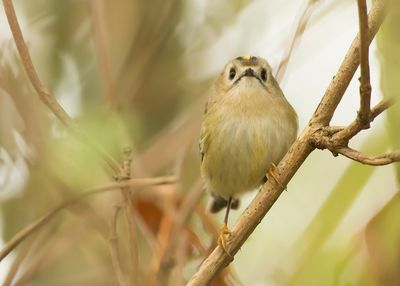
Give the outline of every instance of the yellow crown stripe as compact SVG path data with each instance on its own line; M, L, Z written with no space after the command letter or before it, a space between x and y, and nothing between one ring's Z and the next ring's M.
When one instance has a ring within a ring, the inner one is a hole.
M251 60L252 58L252 56L247 55L242 57L244 60Z

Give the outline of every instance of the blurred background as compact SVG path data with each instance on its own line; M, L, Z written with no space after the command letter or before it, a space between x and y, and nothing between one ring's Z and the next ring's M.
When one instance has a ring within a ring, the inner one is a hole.
M4 285L126 285L132 275L139 285L184 285L215 245L223 214L211 215L206 210L208 195L203 191L199 174L198 135L208 88L229 59L242 55L254 55L266 58L275 70L287 52L303 11L307 9L308 23L301 39L296 45L280 84L287 98L297 110L301 130L305 127L340 64L358 29L357 1L343 0L304 1L274 0L185 0L129 0L63 0L14 0L15 8L35 66L43 82L80 127L119 162L123 160L123 147L132 147L132 177L177 176L176 182L154 186L131 188L132 213L124 207L124 201L119 190L92 195L61 211L25 240L0 263L0 282ZM256 230L239 251L230 267L215 280L214 285L400 285L400 193L400 166L396 164L380 167L365 166L329 152L316 150L309 157ZM113 173L92 148L73 137L39 100L23 69L3 10L0 15L0 228L2 248L20 230L69 199L112 182ZM400 33L400 3L392 1L393 6L370 50L372 105L385 97L400 97ZM400 108L398 103L374 121L370 129L359 134L350 143L351 147L373 155L400 149ZM335 114L331 125L347 125L355 118L359 102L358 71ZM240 209L230 214L231 227L255 194L244 196ZM133 216L134 228L127 227L127 215ZM134 229L134 242L128 232Z

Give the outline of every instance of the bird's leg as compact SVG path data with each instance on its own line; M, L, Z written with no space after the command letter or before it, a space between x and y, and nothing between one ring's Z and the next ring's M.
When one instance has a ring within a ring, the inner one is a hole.
M232 255L227 251L226 245L227 241L228 238L229 240L231 233L227 225L228 225L228 219L232 201L232 197L229 197L228 199L225 216L224 220L224 224L222 225L221 230L218 241L218 245L221 246L224 251L230 256Z
M274 163L271 163L271 165L267 173L267 179L270 180L271 176L275 181L275 182L279 184L283 189L286 189L286 187L282 185L280 181L276 178L275 173L277 167L276 166Z

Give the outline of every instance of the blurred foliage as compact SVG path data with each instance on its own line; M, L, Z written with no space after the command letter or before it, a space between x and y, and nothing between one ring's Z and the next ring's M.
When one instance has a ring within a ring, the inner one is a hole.
M343 259L348 256L346 246L338 250L324 247L329 239L330 239L364 188L371 176L375 168L371 166L363 166L356 162L352 162L347 168L341 178L340 178L327 199L306 229L294 248L297 249L301 262L297 271L291 278L289 285L305 285L312 275L316 285L323 283L326 278L335 274L334 270ZM382 137L380 140L369 141L362 150L369 153L378 153L385 150L382 145L386 142ZM318 276L314 275L315 269L318 269ZM374 146L371 146L370 142L374 142ZM349 248L353 247L350 244Z
M371 272L374 277L375 285L400 285L400 276L398 272L400 268L400 254L399 250L400 238L400 222L396 219L400 214L400 193L398 192L374 218L369 223L366 229L366 241L368 250L370 257L366 272Z
M16 0L15 4L34 62L43 81L87 134L94 139L118 161L122 160L122 146L133 145L133 177L139 177L173 173L182 178L177 185L165 185L134 189L135 227L139 252L139 285L182 285L193 273L203 258L215 245L218 228L215 218L206 213L199 181L199 162L197 140L205 95L211 79L206 76L194 78L189 72L198 72L195 64L203 59L192 58L192 53L206 50L215 43L253 1L244 0L202 1L120 0L112 1L42 0L30 1ZM1 181L2 238L6 243L17 232L60 203L95 186L108 184L112 175L94 151L69 134L39 101L26 77L11 40L0 44L0 151L3 174L9 174L8 178ZM351 162L322 206L284 259L292 268L271 278L275 285L342 285L351 283L357 285L398 285L399 253L399 226L397 220L399 200L398 194L368 223L362 232L345 241L330 243L376 169ZM118 285L109 253L111 219L115 205L122 205L121 194L117 191L90 197L69 208L57 216L15 250L16 257L21 257L22 265L18 267L16 258L12 266L19 270L13 285ZM378 37L382 77L381 83L384 96L400 97L399 40L400 5L394 0L394 6ZM120 214L117 225L119 252L123 273L129 273L129 235L124 215ZM398 103L387 114L387 126L393 149L400 149L399 120L400 108ZM388 148L386 135L379 131L373 133L360 149L368 153L380 154ZM239 285L238 279L229 268L217 278L213 285ZM194 204L184 218L184 202ZM263 272L264 263L259 263L259 272ZM395 165L400 181L400 165ZM238 276L242 273L250 269L239 269ZM385 267L385 261L390 261L390 267ZM236 49L245 43L238 42Z
M400 23L400 2L391 0L389 2L391 6L388 16L384 23L380 33L378 34L377 43L380 51L381 71L381 88L385 97L390 98L394 98L398 102L400 99L400 83L398 80L400 73L399 69L400 57L399 51L400 45L400 35L397 28ZM400 109L400 105L397 103L387 111L387 125L389 133L391 137L392 147L393 150L400 150L400 123L399 119ZM397 163L394 167L397 172L397 179L400 185L400 167Z

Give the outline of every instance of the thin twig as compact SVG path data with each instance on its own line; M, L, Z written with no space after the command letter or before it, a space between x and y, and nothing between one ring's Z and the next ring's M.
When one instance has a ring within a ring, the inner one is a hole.
M32 242L27 244L26 244L24 248L19 251L17 256L16 257L13 261L5 279L2 285L3 286L8 286L12 285L12 283L22 263L29 253L33 247L36 242ZM35 240L38 240L42 241L44 236L40 235L37 239L36 237Z
M71 133L90 146L98 153L113 170L115 173L120 174L120 169L118 163L92 139L90 138L79 129L72 119L52 95L46 86L42 83L34 66L18 22L12 0L3 0L3 4L9 25L14 38L15 43L23 64L25 70L30 80L40 99L52 112L71 132Z
M361 122L358 117L354 121L346 127L339 131L334 134L330 140L334 145L342 147L347 145L350 139L360 132L361 130L365 128L365 123ZM367 118L368 125L380 114L394 104L394 99L382 99L376 106L372 108Z
M380 114L394 104L395 102L393 98L386 98L382 100L376 105L376 106L371 109L369 119L371 123L379 114Z
M400 151L393 152L375 156L371 155L364 154L358 151L348 147L343 147L341 148L335 148L334 151L347 157L355 161L359 162L363 164L375 166L381 166L390 164L394 162L400 162Z
M368 21L366 0L358 0L359 27L360 43L360 68L361 72L360 85L360 109L358 113L359 118L363 127L364 128L368 128L370 123L369 118L370 111L371 91L370 77L369 58L368 28Z
M193 286L208 285L217 274L232 261L234 256L279 197L283 190L282 185L286 185L314 148L310 143L310 139L317 130L328 125L344 93L360 62L358 49L359 43L357 35L336 75L332 81L308 125L281 161L277 167L275 175L280 184L275 184L274 181L267 181L248 207L240 217L231 232L232 236L226 247L226 251L218 247L205 259L199 269L192 277L187 286ZM370 43L378 30L385 16L385 0L376 0L372 9L369 15L369 34L368 43Z
M129 271L129 286L138 285L139 278L138 275L139 274L138 269L139 264L138 257L138 253L137 236L135 228L136 224L134 218L135 214L133 206L133 201L131 197L130 189L129 185L121 188L121 192L124 200L124 213L128 230L129 236L128 243L129 241L129 260L130 264ZM122 180L129 180L131 176L132 155L132 151L131 147L125 147L123 151L123 164L122 168L123 172L123 176Z
M255 229L265 215L276 201L284 189L279 183L275 185L273 181L267 181L247 208L242 214L231 231L231 239L227 246L227 252L218 246L213 251L203 262L199 269L191 279L187 285L194 286L206 285L225 267L233 260L233 257ZM275 175L277 180L283 185L287 185L292 177L307 157L313 150L312 146L308 144L308 133L311 131L307 128L294 144L282 160L277 167Z
M49 108L59 119L65 126L72 128L74 124L72 120L62 107L59 104L50 93L48 89L44 86L40 79L34 66L27 47L16 16L15 10L12 3L12 0L3 0L4 9L6 14L9 25L14 38L15 42L26 72L34 88L38 94L42 102L46 104Z
M359 48L359 34L353 41L339 69L327 89L322 99L310 121L310 124L317 126L327 126L330 122L336 109L344 94L360 63ZM386 0L375 1L368 17L368 45L372 41L381 25L386 14L385 7Z
M13 285L18 286L28 285L40 272L48 262L52 254L53 256L56 248L55 239L52 239L52 241L48 241L41 245L40 251L36 252L32 258L34 258L30 261L30 265L25 268L23 273L19 276L17 280Z
M339 153L349 158L362 163L372 165L385 165L396 161L397 160L391 161L392 154L388 154L388 158L384 155L372 157L364 155L348 147L348 141L362 130L364 125L357 117L350 125L344 128L328 127L318 129L310 138L311 144L319 149L329 149L336 157ZM372 122L376 117L391 106L395 102L391 99L384 99L374 107L371 110L368 117L368 122Z
M287 67L294 49L300 41L303 35L305 30L314 8L316 3L320 0L309 0L301 16L300 17L290 45L286 52L286 53L282 60L281 60L276 72L276 76L275 77L278 82L281 82L284 76Z
M172 177L158 177L153 178L143 178L131 179L131 180L118 183L111 184L104 186L97 187L90 189L79 195L63 202L49 212L27 226L22 229L18 232L12 238L5 246L0 252L0 262L16 247L25 239L30 235L45 225L57 214L61 211L87 197L104 192L118 189L123 187L130 186L140 186L157 185L172 182Z
M114 212L114 213L111 219L110 226L109 248L113 266L116 276L117 279L120 286L125 286L127 285L126 280L121 267L118 246L117 225L118 215L120 210L120 206L116 206Z
M76 231L76 225L70 225L70 229L66 230L63 228L64 232L55 231L55 228L46 229L47 234L44 235L45 241L37 244L37 249L32 257L29 261L29 265L25 266L24 270L13 285L14 286L23 286L33 284L32 280L41 274L41 271L50 267L54 267L55 261L59 262L59 257L66 257L66 255L71 253L71 251L76 250L76 247L82 239L82 235L77 235L71 236L67 239L64 238L73 232L72 231Z

